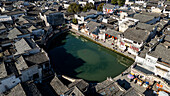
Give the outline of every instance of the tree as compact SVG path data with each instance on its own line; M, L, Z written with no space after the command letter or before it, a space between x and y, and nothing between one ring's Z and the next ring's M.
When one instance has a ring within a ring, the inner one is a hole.
M85 12L88 10L86 6L84 7L83 7L82 11Z
M125 0L118 0L118 4L119 6L123 6L125 4Z
M104 3L100 3L102 4L99 4L98 8L97 6L97 11L102 11L103 9L103 7Z
M83 8L82 12L83 11L86 12L86 11L91 9L95 9L95 6L91 3L87 3Z
M76 13L81 11L81 9L80 5L76 4L77 3L73 3L71 4L70 4L67 10L68 12L72 13Z
M111 0L111 4L116 5L118 1L119 0Z
M78 23L77 19L73 18L75 19L72 19L72 21L75 25L76 24Z

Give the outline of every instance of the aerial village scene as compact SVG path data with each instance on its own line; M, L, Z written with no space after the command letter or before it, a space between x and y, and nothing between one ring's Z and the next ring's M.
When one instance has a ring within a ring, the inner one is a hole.
M0 0L0 96L170 96L170 0Z

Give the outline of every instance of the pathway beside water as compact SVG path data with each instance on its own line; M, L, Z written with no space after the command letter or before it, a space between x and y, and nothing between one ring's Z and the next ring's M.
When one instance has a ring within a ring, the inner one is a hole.
M75 78L80 78L84 79L88 81L93 81L100 82L104 80L108 77L114 77L120 74L130 66L133 62L133 61L114 52L98 45L88 40L81 37L70 35L72 34L66 34L61 36L58 38L54 39L50 46L51 48L49 51L49 55L51 62L54 66L55 71L65 75L68 76Z

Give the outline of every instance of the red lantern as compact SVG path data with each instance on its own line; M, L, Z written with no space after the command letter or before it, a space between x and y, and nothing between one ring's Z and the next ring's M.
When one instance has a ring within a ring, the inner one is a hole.
M111 37L111 35L108 36Z
M111 37L114 38L114 36Z
M117 39L117 37L114 38Z
M123 41L122 43L121 41L121 45L124 45Z
M108 35L107 33L106 36Z
M137 47L136 49L137 53L139 50Z

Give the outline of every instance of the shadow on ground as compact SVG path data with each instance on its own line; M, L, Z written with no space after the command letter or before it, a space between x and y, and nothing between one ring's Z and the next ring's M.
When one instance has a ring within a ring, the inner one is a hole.
M129 82L128 83L125 79L121 80L119 80L121 79L117 80L118 84L126 90L127 90L132 87Z

